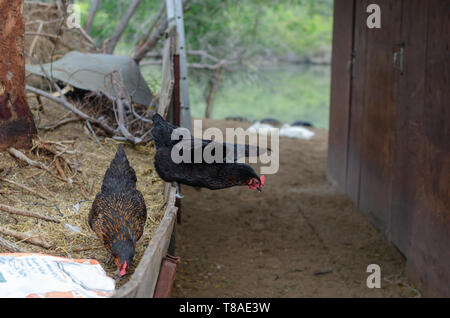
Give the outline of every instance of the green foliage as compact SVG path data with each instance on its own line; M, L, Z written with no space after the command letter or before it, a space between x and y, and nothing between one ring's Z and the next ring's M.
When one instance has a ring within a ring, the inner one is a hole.
M212 117L216 119L223 119L230 116L242 116L252 121L269 117L276 118L282 122L291 124L294 120L307 120L312 122L316 127L328 129L330 82L330 67L318 66L314 67L300 66L290 66L259 71L258 78L249 81L247 76L237 75L225 78L216 97ZM202 86L199 82L189 81L189 88L192 117L203 118L206 105L203 97Z
M215 0L193 0L189 5L189 9L186 13L185 25L186 35L191 48L205 47L205 42L212 46L225 45L227 41L262 52L269 50L276 54L283 54L291 52L298 54L313 54L318 50L331 44L332 16L332 0L312 1L301 0L293 1L270 1L256 0L252 1L232 0L219 1Z
M244 48L254 56L294 54L298 56L316 56L331 51L333 0L191 0L184 13L187 48L193 50L201 49L211 51L218 57L226 56L230 51ZM297 119L311 120L317 127L328 128L329 96L329 68L308 68L292 66L287 68L252 72L227 73L215 99L213 118L222 119L228 116L244 116L251 120L256 120L266 117L274 117L288 124ZM147 29L160 7L163 0L143 0L126 29L116 49L115 54L131 55L135 46ZM115 28L130 4L130 0L103 0L96 17L91 34L98 44L113 34ZM210 73L190 70L189 87L193 117L203 117L205 109L204 91ZM144 67L142 71L152 91L159 92L161 79L160 66ZM82 9L82 24L86 21L90 0L77 0ZM196 57L189 57L191 63Z
M188 48L193 49L204 48L208 45L214 47L227 47L230 42L241 47L246 47L257 52L264 52L268 50L276 54L284 54L290 52L300 55L305 54L313 54L325 47L330 47L331 43L332 17L333 0L286 0L282 1L256 0L191 0L185 13L185 28ZM162 3L162 0L143 0L140 4L133 17L126 29L118 47L117 52L124 54L130 53L134 46L145 32ZM91 33L95 40L99 43L113 34L115 28L130 4L130 0L103 0L94 22ZM89 9L90 0L77 0L76 3L80 5L82 10L82 25L86 21Z
M152 18L156 13L160 7L162 1L148 0L143 0L138 7L123 34L115 53L129 55L140 38L145 32L147 27L151 24ZM101 5L96 15L91 32L92 38L99 44L113 34L116 27L121 20L124 14L128 8L131 2L130 0L102 0ZM81 19L82 25L85 25L89 10L91 0L76 0L76 3L80 5L81 9Z
M272 117L289 124L296 120L307 120L313 123L316 127L328 129L329 121L330 68L326 66L283 66L259 71L256 76L250 77L246 74L238 73L225 78L216 97L212 118L217 119L223 119L230 116L241 116L253 121L259 120L268 117ZM203 92L205 84L189 77L189 90L191 110L193 118L203 118L206 106ZM153 91L160 91L161 67L152 65L141 69L143 74Z

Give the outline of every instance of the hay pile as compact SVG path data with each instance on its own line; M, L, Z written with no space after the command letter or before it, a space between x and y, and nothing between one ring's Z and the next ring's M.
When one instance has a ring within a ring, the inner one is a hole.
M109 254L100 243L87 223L87 217L93 200L101 187L104 174L114 156L119 142L110 138L98 127L91 126L57 104L28 93L28 101L39 131L39 136L32 149L21 151L27 158L42 165L40 168L30 165L6 152L0 152L0 177L9 181L0 181L0 204L33 212L58 219L61 223L55 223L35 218L0 212L0 237L14 243L21 250L71 258L90 258L97 259L110 277L116 279L116 288L126 283L132 275L162 219L165 210L163 194L163 182L158 176L153 166L154 150L152 143L133 146L124 142L124 148L130 163L137 175L137 187L142 193L146 202L148 218L143 236L137 243L137 252L128 275L118 281L115 264L108 263ZM58 59L70 51L92 52L96 50L80 35L79 31L67 28L64 22L67 14L60 0L53 4L25 1L24 12L26 26L25 45L26 63L33 64L50 62ZM111 102L102 97L88 95L80 97L73 93L66 96L78 108L96 118L103 116L107 122L112 124L114 119ZM49 245L45 247L34 245L27 241L11 236L7 231L14 231L26 234ZM51 87L46 79L27 77L27 84L44 89ZM136 122L129 128L142 132L149 131L148 122ZM14 182L30 188L31 192L13 184ZM149 109L135 109L141 115ZM0 252L8 252L0 247Z
M53 255L76 258L94 258L100 262L110 277L117 279L115 265L107 263L109 254L100 244L94 233L87 224L87 217L93 200L101 187L104 174L115 154L118 142L108 138L94 138L82 121L70 123L49 131L39 131L40 142L30 151L22 151L29 158L47 165L51 173L24 163L5 152L0 152L0 176L26 186L51 199L48 200L8 183L0 181L0 203L54 217L62 221L59 224L29 217L13 215L0 211L0 225L5 228L29 234L51 244L51 248L47 249L24 242L7 235L0 233L2 237L16 243L18 247L31 251ZM129 274L122 281L116 280L117 288L127 282L141 258L164 214L163 182L158 176L153 166L154 148L152 144L133 146L124 143L124 148L131 165L136 170L137 180L137 188L142 192L147 206L148 218L143 236L137 244L137 253ZM29 98L29 102L36 118L40 117L41 126L51 124L68 113L58 105L44 100L44 109L38 112L37 101L33 98ZM59 159L60 172L57 168L54 154L45 150L42 145L58 150L67 149L62 155L68 163ZM69 228L74 226L79 232L74 231ZM65 182L61 175L67 177ZM0 253L8 251L0 249Z

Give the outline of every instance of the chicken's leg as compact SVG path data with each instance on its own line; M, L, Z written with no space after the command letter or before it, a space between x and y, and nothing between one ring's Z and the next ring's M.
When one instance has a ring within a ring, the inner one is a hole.
M180 199L184 197L185 196L181 195L179 183L177 182L172 182L172 185L176 187L176 198Z

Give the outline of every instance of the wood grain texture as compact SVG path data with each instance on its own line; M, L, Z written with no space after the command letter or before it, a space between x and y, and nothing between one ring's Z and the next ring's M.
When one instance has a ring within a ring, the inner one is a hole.
M403 61L403 73L399 76L397 109L395 133L396 139L394 153L391 216L391 235L392 241L406 257L411 245L411 227L417 207L416 202L419 186L420 174L423 169L423 164L421 156L422 148L419 142L424 105L426 62L426 47L427 29L428 9L427 1L419 0L412 0L402 13L402 39L405 43Z
M400 26L402 2L397 0L380 0L371 2L380 5L382 14L382 28L368 30L365 78L364 110L362 135L359 207L386 236L390 236L390 206L392 190L392 183L391 183L395 130L397 87L397 71L393 66L393 57L398 48L397 45L400 41Z
M345 191L356 206L359 204L359 197L361 158L361 151L363 123L365 84L366 56L367 52L367 37L368 29L366 25L366 8L368 4L368 0L361 0L356 2L355 12L354 43L354 61L352 69L352 81L351 96L350 100L351 106L349 114L349 127L347 151L347 165L346 170L347 174L346 178Z
M449 95L450 75L449 67L450 63L450 38L446 35L450 34L450 2L445 0L427 0L428 9L425 13L428 17L426 27L427 32L425 68L424 101L418 112L411 112L413 126L414 134L409 146L419 154L408 159L411 163L416 177L411 181L415 191L412 209L413 213L410 231L411 245L408 251L407 271L426 296L450 297L450 164L450 140L449 131L450 115L449 111L450 99Z
M351 72L350 66L353 43L353 32L354 6L349 4L349 0L335 0L334 5L333 44L332 60L331 81L330 120L329 137L327 171L328 178L340 188L344 191L346 180L347 150L348 128L348 122L350 102Z
M31 138L37 134L37 132L25 95L25 66L24 43L24 36L25 28L23 16L23 1L16 1L0 0L0 38L0 54L1 58L0 63L0 151L12 146L19 148L25 148L31 146Z
M339 119L349 124L347 147L346 192L362 212L394 243L407 259L407 272L425 296L450 296L450 140L449 132L450 114L450 38L446 35L450 33L450 0L375 0L356 2L354 29L354 42L355 62L353 66L349 118ZM369 2L381 6L381 29L367 29L365 22L367 15L365 11ZM341 161L336 151L331 151L329 161L337 158L336 166ZM329 146L342 148L346 145L337 139L337 144ZM353 5L347 2L348 9ZM336 49L343 49L337 44Z

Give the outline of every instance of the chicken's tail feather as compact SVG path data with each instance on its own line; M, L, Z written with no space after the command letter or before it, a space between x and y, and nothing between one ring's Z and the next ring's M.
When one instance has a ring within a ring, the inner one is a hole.
M137 178L134 169L130 165L122 145L119 145L116 153L114 158L111 162L110 166L107 170L104 177L101 191L104 193L125 192L136 188L136 184Z

